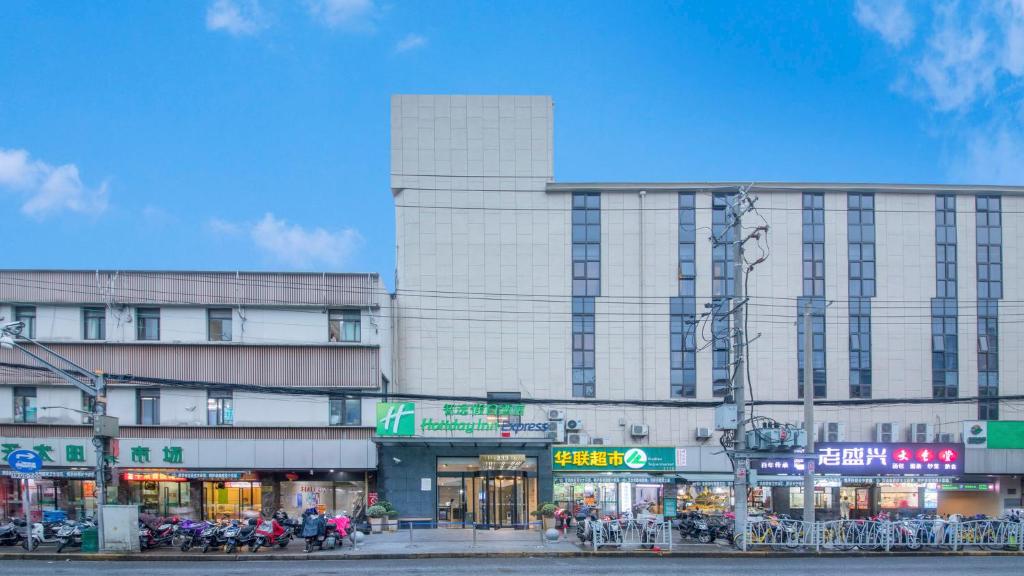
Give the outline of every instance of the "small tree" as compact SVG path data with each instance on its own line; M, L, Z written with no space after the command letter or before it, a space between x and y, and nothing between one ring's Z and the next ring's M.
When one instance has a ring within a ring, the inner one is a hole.
M553 518L557 508L555 504L550 502L542 503L539 509L533 512L535 516L543 518Z
M371 518L383 518L389 515L389 511L378 503L372 506L367 509L367 516Z

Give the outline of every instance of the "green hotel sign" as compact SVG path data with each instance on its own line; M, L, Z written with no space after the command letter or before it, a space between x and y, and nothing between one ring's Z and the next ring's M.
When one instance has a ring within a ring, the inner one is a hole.
M582 447L567 446L552 448L553 471L675 471L675 449L671 447L596 447L590 446Z
M376 408L376 436L411 436L415 434L415 404L411 402L403 403L379 402Z

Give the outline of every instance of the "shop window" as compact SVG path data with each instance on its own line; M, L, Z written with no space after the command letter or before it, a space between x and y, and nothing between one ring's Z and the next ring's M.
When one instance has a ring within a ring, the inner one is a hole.
M919 492L920 486L916 484L892 484L888 485L881 485L880 490L879 507L888 510L913 509L920 508Z
M815 509L822 510L829 510L833 509L833 501L831 488L820 487L815 489ZM804 501L803 488L801 487L790 488L790 500L789 505L790 509L799 509L803 508Z
M136 339L142 341L158 341L160 338L160 308L136 308Z
M358 397L346 396L339 396L329 398L329 426L361 426L361 399Z
M137 422L140 425L159 425L160 421L159 415L160 393L160 389L150 388L137 389L137 404L136 408Z
M254 513L258 515L262 510L262 487L260 482L238 481L227 481L223 482L203 482L204 513L206 520L218 520L224 517L231 518L238 518ZM301 513L293 516L299 517Z
M212 308L207 311L208 315L208 340L217 342L222 341L232 341L232 323L233 313L231 308Z
M360 310L331 310L329 314L329 342L361 342L361 314Z
M231 391L208 391L208 425L213 426L228 426L233 425L233 395Z
M14 421L17 423L33 423L37 422L37 392L35 387L14 387Z
M83 325L83 340L105 340L105 309L101 307L87 307L82 309Z
M36 306L16 306L14 310L14 318L16 322L23 322L24 326L21 332L21 336L31 339L36 337Z

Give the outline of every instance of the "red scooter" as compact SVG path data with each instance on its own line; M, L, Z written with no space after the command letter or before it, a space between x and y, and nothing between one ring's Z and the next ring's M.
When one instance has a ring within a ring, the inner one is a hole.
M255 529L255 535L250 545L250 552L256 552L263 546L270 547L276 544L281 548L285 548L291 540L291 531L286 531L276 519L267 519L260 522Z

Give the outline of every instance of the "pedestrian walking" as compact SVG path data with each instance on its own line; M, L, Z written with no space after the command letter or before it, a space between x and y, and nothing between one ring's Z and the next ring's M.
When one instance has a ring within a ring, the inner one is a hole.
M843 496L840 503L840 516L842 520L849 520L852 504L848 496Z

